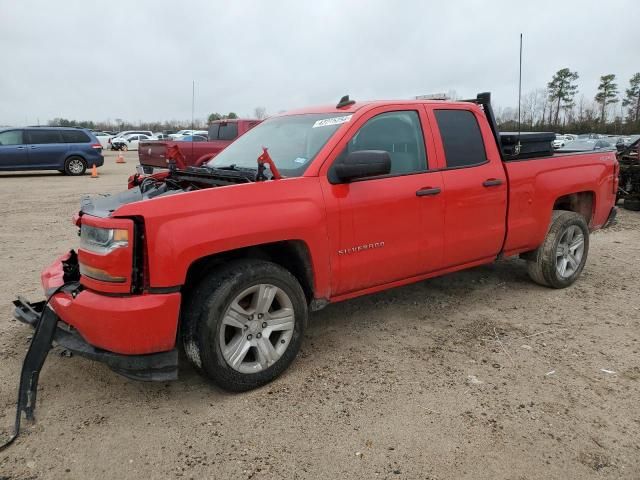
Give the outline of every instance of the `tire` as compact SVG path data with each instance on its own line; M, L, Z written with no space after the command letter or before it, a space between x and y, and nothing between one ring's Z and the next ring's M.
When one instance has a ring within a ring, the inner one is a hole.
M87 162L82 158L77 156L73 156L66 159L64 166L64 171L66 175L77 176L83 175L86 171L87 167Z
M632 196L634 197L628 197L624 199L623 206L626 210L635 211L640 211L640 197L636 196Z
M529 276L535 283L553 288L565 288L573 284L580 275L586 262L589 248L589 232L588 227L583 217L575 212L567 211L553 211L550 227L541 246L531 254L527 264Z
M224 390L236 392L246 391L265 385L279 376L293 361L299 350L308 316L306 299L300 284L290 272L276 264L260 260L245 259L233 261L207 275L194 289L186 300L181 334L185 355L198 371ZM268 300L264 302L258 302L261 295Z

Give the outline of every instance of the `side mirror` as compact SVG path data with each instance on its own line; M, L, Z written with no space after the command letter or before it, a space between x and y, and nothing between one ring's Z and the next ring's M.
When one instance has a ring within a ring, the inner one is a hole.
M331 183L345 183L355 179L383 175L389 174L391 169L391 159L388 152L381 150L362 150L350 153L343 159L336 162L333 166L333 176L336 181Z

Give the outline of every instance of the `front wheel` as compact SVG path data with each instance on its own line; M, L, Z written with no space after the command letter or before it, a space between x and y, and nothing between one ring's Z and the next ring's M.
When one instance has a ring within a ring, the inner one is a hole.
M589 232L588 227L583 217L575 212L567 211L554 211L552 216L551 225L543 243L532 255L528 262L528 272L530 276L536 283L554 288L565 288L574 283L581 273L586 262L589 246Z
M187 299L182 328L183 345L187 357L198 370L223 389L231 391L244 391L259 387L275 379L290 365L299 350L308 315L305 295L296 278L288 271L276 264L259 260L238 260L228 264L205 277Z

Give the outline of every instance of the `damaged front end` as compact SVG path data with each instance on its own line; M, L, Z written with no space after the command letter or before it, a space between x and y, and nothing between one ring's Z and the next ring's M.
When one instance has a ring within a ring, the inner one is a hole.
M103 363L117 373L136 380L153 381L169 381L177 378L178 355L175 349L163 352L143 355L123 355L98 348L90 344L70 325L61 320L51 304L58 297L63 297L71 302L83 293L83 287L80 282L80 274L77 254L73 250L56 262L56 279L63 283L46 291L46 300L31 302L19 296L14 302L14 317L35 329L21 370L15 420L13 433L5 443L0 446L0 450L9 446L19 435L22 416L23 412L28 420L33 420L36 403L39 375L49 352L53 345L59 346L74 354Z

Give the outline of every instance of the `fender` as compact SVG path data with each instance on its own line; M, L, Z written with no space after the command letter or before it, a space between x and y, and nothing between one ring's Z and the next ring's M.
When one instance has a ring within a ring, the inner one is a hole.
M324 260L329 257L324 203L318 177L298 177L206 189L127 204L119 208L113 216L141 216L145 219L146 255L149 261L148 286L155 288L165 288L183 285L190 265L198 259L215 254L247 247L287 240L301 240L307 245L314 268L315 297L328 297L330 290L330 265Z

